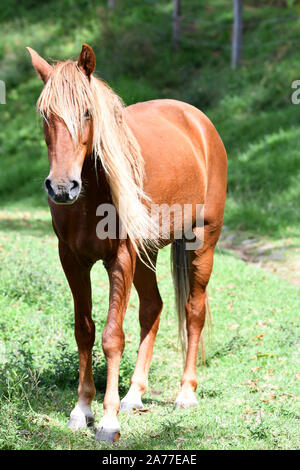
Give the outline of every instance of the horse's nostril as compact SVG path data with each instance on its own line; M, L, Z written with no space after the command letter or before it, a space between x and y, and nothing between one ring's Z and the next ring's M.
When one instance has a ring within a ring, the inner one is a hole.
M52 190L51 181L48 177L45 181L45 186L48 191Z
M72 183L71 190L73 190L79 187L79 182L75 180L72 180L71 183Z

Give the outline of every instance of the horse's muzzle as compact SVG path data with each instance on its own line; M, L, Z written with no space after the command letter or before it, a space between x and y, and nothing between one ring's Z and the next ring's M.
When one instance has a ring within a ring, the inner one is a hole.
M53 202L57 204L73 204L77 199L80 193L81 189L81 181L73 179L73 180L62 180L57 183L48 177L45 181L45 187L46 191Z

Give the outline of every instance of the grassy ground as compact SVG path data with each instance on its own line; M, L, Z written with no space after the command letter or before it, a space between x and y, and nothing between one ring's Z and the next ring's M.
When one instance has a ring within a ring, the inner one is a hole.
M115 448L146 449L295 449L299 444L299 407L297 403L299 368L297 348L299 323L297 319L300 306L299 289L260 269L245 263L219 248L217 252L210 292L214 323L212 342L207 345L206 367L199 366L198 409L174 412L173 405L182 372L181 354L178 346L173 294L168 264L169 250L163 250L160 255L158 274L164 309L151 369L149 389L145 397L146 412L120 416L122 435ZM108 447L94 442L92 432L73 433L65 426L76 397L78 360L73 332L73 317L71 296L59 263L55 238L51 231L48 213L36 211L28 213L1 212L0 251L1 280L0 291L0 378L1 412L0 448L5 449L96 449ZM102 414L102 404L105 381L105 364L100 342L107 309L107 283L104 269L100 263L93 270L94 317L98 333L94 354L94 372L98 392L93 407L98 421ZM134 366L139 334L137 312L137 295L133 291L125 321L126 345L120 373L120 393L125 395Z
M291 104L291 82L299 78L300 62L299 51L300 19L297 5L289 9L274 6L284 2L248 0L244 13L245 25L243 67L234 73L229 67L232 12L226 0L208 2L193 0L183 1L183 34L180 50L176 55L171 48L171 1L118 0L119 10L108 14L104 0L12 1L0 10L0 80L6 80L7 105L0 105L0 380L0 449L100 449L90 432L73 433L65 426L76 397L78 360L73 332L73 317L71 297L58 260L56 242L52 232L42 181L49 170L40 122L35 113L34 105L42 85L33 72L25 47L29 44L48 59L77 58L83 42L90 43L96 51L98 75L107 80L128 103L160 97L171 97L190 102L208 114L221 134L229 155L229 181L223 240L217 251L210 292L214 323L213 340L208 347L206 368L199 365L199 410L173 411L173 404L179 384L182 365L178 346L173 294L168 265L168 250L162 250L159 261L159 283L165 306L151 370L149 390L145 398L146 412L134 415L121 415L122 436L115 448L175 449L271 449L299 447L299 365L297 351L299 344L299 275L300 229L298 208L300 196L299 134L299 107ZM101 418L105 375L105 365L100 342L107 309L107 281L100 263L94 270L94 315L98 332L94 355L95 376L98 392L94 406L97 420ZM138 341L137 298L133 292L125 322L127 342L121 367L120 392L125 395L134 365ZM281 262L280 277L261 269L263 265L276 271ZM243 260L257 263L249 264L236 258L237 252ZM283 252L289 262L279 259Z

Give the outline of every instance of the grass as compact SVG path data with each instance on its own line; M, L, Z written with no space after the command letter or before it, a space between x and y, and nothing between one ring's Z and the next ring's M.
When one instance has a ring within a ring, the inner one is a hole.
M299 339L299 323L297 318L300 306L299 289L256 267L242 262L219 248L216 253L214 272L210 288L211 306L214 317L214 329L211 344L207 344L206 367L199 364L198 409L174 411L173 406L182 371L181 355L177 338L177 324L168 258L168 249L162 250L159 260L158 277L164 308L151 369L149 387L144 401L147 412L120 416L122 431L121 440L113 447L117 449L296 449L299 444L299 404L297 400L299 369L297 346ZM0 250L1 281L0 290L0 377L1 411L0 449L91 449L108 448L108 444L96 444L90 431L73 433L66 426L68 416L75 402L78 377L78 362L73 330L73 310L71 296L58 259L56 239L51 230L48 213L36 211L29 213L7 211L1 213ZM94 350L94 370L97 394L93 407L98 422L101 417L106 368L101 346L101 334L106 318L108 296L106 274L99 262L93 270L93 296L97 338ZM133 291L125 321L126 346L120 369L120 396L126 393L134 366L139 336L137 295Z
M207 2L196 0L183 1L182 38L179 53L174 53L171 44L171 0L120 1L114 14L107 11L106 0L11 1L0 12L0 80L6 81L7 105L0 105L0 383L0 449L96 449L108 447L94 442L91 432L72 433L65 425L76 400L78 360L73 331L73 310L71 298L59 261L42 182L49 170L40 119L36 117L34 105L42 86L32 69L25 46L31 46L48 59L77 58L83 42L91 43L96 53L98 75L106 79L128 104L149 99L171 97L192 103L204 111L214 122L225 144L229 159L227 205L225 215L226 235L264 240L276 247L293 245L298 250L300 243L298 204L300 199L299 130L299 108L291 103L291 82L299 78L300 62L298 51L300 28L299 4L284 9L281 1L245 2L243 64L238 71L230 70L231 8L226 0ZM206 367L199 366L198 409L174 412L173 404L179 385L182 368L167 250L160 253L158 272L164 309L151 369L149 389L145 397L146 413L120 416L122 435L114 449L299 449L299 364L297 350L299 346L299 287L261 269L238 260L230 251L218 248L210 292L214 323L213 338L207 349ZM97 421L101 418L106 369L100 342L107 311L108 289L105 273L100 262L93 271L94 317L98 333L94 353L94 373L98 392L94 405ZM125 321L126 347L120 370L120 394L126 393L134 366L138 342L137 297L133 291ZM295 276L300 274L296 263Z

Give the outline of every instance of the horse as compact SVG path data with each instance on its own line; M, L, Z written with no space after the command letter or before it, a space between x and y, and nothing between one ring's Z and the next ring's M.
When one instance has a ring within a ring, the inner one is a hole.
M34 68L45 84L36 105L43 118L44 134L48 152L50 172L45 182L54 230L57 236L60 260L73 296L75 316L75 334L79 357L78 401L71 413L68 424L73 430L95 426L91 405L96 392L92 372L92 352L95 336L92 308L90 270L98 260L102 260L109 278L109 306L106 324L102 334L102 345L107 364L107 381L103 406L104 414L96 429L95 440L113 442L120 438L119 412L143 408L142 397L148 385L148 374L163 304L158 288L155 269L158 251L162 246L171 245L171 258L180 333L185 353L185 365L180 388L174 407L183 408L197 406L196 390L197 386L196 365L201 334L208 314L206 289L212 271L214 252L222 227L226 195L227 157L223 143L214 126L205 114L190 104L170 99L160 99L139 103L126 107L114 91L94 74L96 63L95 55L90 45L84 44L77 61L68 60L51 65L31 48L27 48ZM118 389L119 367L125 343L122 324L133 284L139 296L140 343L136 363L127 395L120 401ZM203 234L202 243L189 247L185 234L175 237L175 218L166 238L150 211L152 204L183 207L187 205L192 208L187 221L189 228L196 237L200 227ZM103 205L116 208L117 236L97 236L97 223L104 219ZM202 227L197 225L197 204L204 207Z

